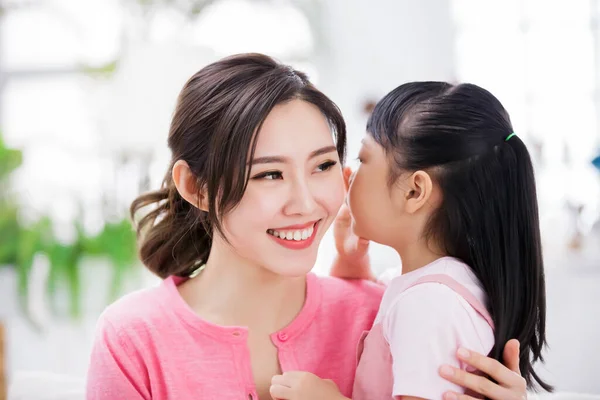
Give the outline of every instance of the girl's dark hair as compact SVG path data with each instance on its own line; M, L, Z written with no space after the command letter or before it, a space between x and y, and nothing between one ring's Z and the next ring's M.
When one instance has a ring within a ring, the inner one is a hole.
M222 234L221 220L224 214L233 209L242 199L249 177L248 161L253 158L257 134L270 111L277 105L296 99L305 101L318 107L331 126L335 138L340 161L344 160L346 141L345 123L337 106L311 84L306 75L261 54L240 54L220 60L203 68L189 79L180 92L169 132L168 144L172 154L171 163L160 190L144 194L133 201L130 211L133 219L141 208L152 207L137 223L140 258L150 271L163 278L171 275L188 276L209 256L214 230ZM172 168L177 160L185 160L197 179L197 188L206 190L209 206L208 212L202 211L190 204L180 196L172 179Z
M415 82L402 85L385 96L375 107L367 125L367 131L385 150L391 161L390 184L396 181L400 173L426 169L441 187L443 201L429 221L424 236L441 244L448 255L462 260L470 266L482 284L488 296L488 307L495 325L495 345L489 355L501 362L505 342L516 337L521 343L520 371L530 387L539 386L551 392L552 387L538 376L531 365L538 360L543 361L542 350L546 346L545 329L545 281L541 247L536 187L531 159L524 143L516 135L506 140L513 131L509 115L498 100L486 90L471 84L452 85L444 82Z

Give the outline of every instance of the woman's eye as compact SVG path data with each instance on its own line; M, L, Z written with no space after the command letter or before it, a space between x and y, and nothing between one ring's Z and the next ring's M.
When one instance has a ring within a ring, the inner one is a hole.
M252 179L256 179L273 180L282 179L282 173L279 171L269 171L257 175Z
M325 171L336 165L338 163L335 161L328 161L326 162L321 164L316 168L319 169L321 171Z

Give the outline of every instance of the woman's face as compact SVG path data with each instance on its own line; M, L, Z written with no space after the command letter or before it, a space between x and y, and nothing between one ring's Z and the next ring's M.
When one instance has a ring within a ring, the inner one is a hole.
M333 221L344 199L344 189L341 165L328 121L316 106L300 100L293 100L287 103L276 106L267 117L258 134L254 158L250 162L250 179L241 202L223 218L222 223L226 237L237 254L251 263L281 275L298 276L308 273L315 263L320 242L325 232Z

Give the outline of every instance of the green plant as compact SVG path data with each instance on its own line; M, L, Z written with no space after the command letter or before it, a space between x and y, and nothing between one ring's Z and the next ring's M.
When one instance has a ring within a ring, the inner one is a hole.
M50 263L47 292L50 301L54 306L57 293L62 285L69 291L69 314L73 317L79 317L81 310L81 289L80 272L83 265L82 261L87 257L102 257L108 259L112 265L113 277L107 301L111 301L120 293L125 275L136 263L136 238L129 221L125 218L115 222L107 222L97 235L87 235L79 221L75 221L77 234L75 240L70 243L62 243L55 236L52 222L49 217L43 216L33 223L26 225L21 222L19 205L11 195L9 188L10 174L22 163L22 152L10 149L5 145L0 134L0 266L7 266L16 268L18 280L18 292L23 310L27 312L28 285L34 259L39 254L45 255Z

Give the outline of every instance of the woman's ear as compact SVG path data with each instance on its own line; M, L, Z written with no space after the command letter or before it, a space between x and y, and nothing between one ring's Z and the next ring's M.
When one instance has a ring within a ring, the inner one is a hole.
M182 160L178 160L174 165L172 171L172 178L179 194L189 203L203 211L208 212L208 200L206 192L198 189L197 179L186 162Z

